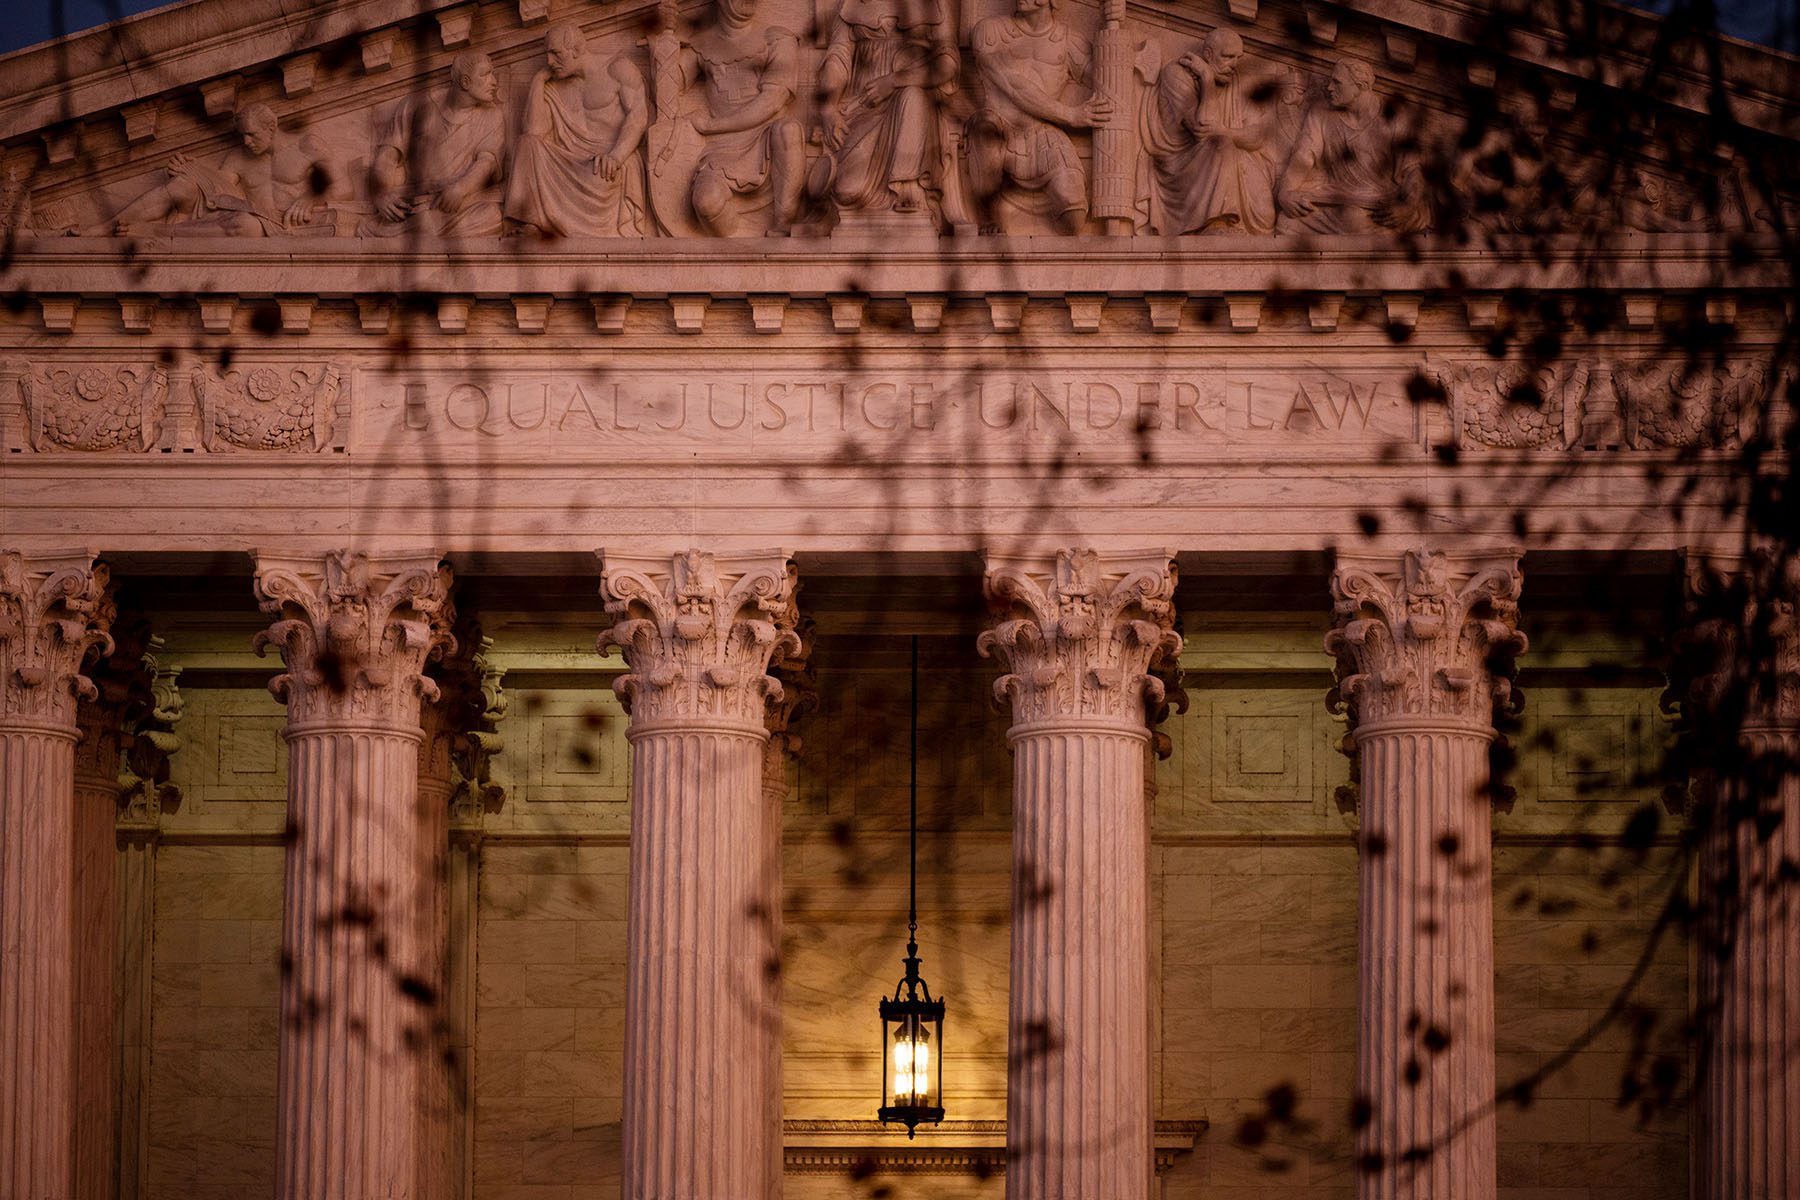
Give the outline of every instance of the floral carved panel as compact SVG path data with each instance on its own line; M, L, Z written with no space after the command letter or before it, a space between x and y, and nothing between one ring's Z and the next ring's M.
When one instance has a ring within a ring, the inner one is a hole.
M198 415L200 444L209 452L249 451L303 453L343 447L349 426L349 391L343 372L334 364L292 364L282 363L218 370L198 367L191 376Z

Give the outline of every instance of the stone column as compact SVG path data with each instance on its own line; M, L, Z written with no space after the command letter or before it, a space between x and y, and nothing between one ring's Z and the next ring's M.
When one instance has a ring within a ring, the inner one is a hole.
M1383 556L1340 555L1332 581L1336 621L1325 648L1338 659L1337 699L1349 716L1359 766L1361 821L1358 959L1357 1194L1363 1200L1491 1200L1496 1190L1493 946L1489 761L1496 711L1512 711L1511 658L1526 648L1517 624L1520 584L1516 552L1456 554L1421 547Z
M1165 550L1117 554L1074 549L1049 556L987 556L985 588L997 622L977 643L982 655L998 654L1008 672L996 683L996 698L1011 702L1014 767L1013 889L1008 1054L1007 1193L1010 1200L1145 1200L1154 1195L1153 1079L1148 808L1146 794L1148 718L1162 710L1165 685L1151 672L1181 649L1174 625L1175 564Z
M600 650L621 647L630 670L614 684L630 713L632 819L623 1121L623 1193L627 1200L737 1200L768 1195L781 1176L769 1160L778 1145L782 1095L771 1063L779 1052L778 961L770 961L766 929L780 905L780 828L762 792L768 706L783 690L768 673L772 659L799 649L794 629L794 571L784 551L715 556L691 550L669 559L603 554L603 595L616 623L599 638Z
M110 807L97 823L90 803L78 802L74 778L78 699L93 699L97 690L81 673L86 657L111 651L108 574L86 551L34 555L0 552L0 1197L100 1200L109 1184L111 1091L106 1085L110 1035L110 960L97 980L92 956L110 951L109 937L94 938L94 896L109 897L113 839ZM101 909L98 928L110 930L110 913ZM106 1019L96 1026L96 1006Z
M1800 1193L1800 897L1791 864L1800 863L1800 732L1800 567L1762 554L1741 570L1735 564L1689 561L1690 626L1678 639L1696 673L1683 681L1682 712L1697 771L1693 820L1701 842L1699 949L1701 1034L1695 1175L1701 1200L1782 1200Z
M437 694L422 672L428 659L447 649L449 572L428 552L377 557L337 550L322 557L257 556L256 591L261 607L276 620L256 641L279 646L287 670L270 683L271 692L288 706L289 781L277 1122L277 1195L280 1200L425 1200L431 1177L429 1126L436 1000L430 984L442 825L421 812L419 800L420 705Z

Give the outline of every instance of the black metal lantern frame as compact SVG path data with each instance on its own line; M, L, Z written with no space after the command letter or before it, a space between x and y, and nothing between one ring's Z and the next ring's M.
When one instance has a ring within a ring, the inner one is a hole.
M910 1140L920 1124L937 1124L944 1119L942 1084L944 1000L933 997L919 972L916 893L917 833L918 654L918 639L914 635L911 646L911 727L909 801L909 902L906 971L891 998L884 998L879 1005L882 1024L883 1102L877 1113L880 1122L905 1124Z
M880 1122L905 1124L910 1139L919 1124L935 1124L943 1121L942 1086L944 1001L934 998L918 972L917 944L908 941L907 975L900 981L892 998L883 999L879 1007L883 1026L883 1105L877 1114Z

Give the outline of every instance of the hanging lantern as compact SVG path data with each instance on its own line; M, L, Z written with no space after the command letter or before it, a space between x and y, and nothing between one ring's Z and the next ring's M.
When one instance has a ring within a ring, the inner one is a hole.
M880 1122L905 1124L910 1140L919 1124L940 1123L944 1117L942 1085L944 1001L933 997L918 970L916 882L917 845L918 640L915 635L911 648L911 728L909 807L909 902L906 971L892 997L881 1000L883 1083L883 1102L877 1113Z
M941 999L934 999L918 972L917 943L909 942L905 977L900 981L892 998L883 999L880 1005L884 1053L884 1102L877 1115L880 1122L905 1124L910 1138L919 1124L942 1122L945 1113L942 1103L942 1041L945 1006Z

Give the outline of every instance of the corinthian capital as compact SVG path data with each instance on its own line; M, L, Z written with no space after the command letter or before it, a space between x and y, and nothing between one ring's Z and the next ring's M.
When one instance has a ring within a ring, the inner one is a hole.
M436 699L437 687L423 674L426 662L451 648L450 573L434 552L373 556L338 549L319 556L256 555L255 591L261 610L277 618L254 642L259 655L272 643L279 648L286 670L270 681L270 692L289 707L290 727L342 722L413 731L420 729L420 701Z
M1673 638L1676 653L1663 706L1689 730L1724 738L1724 747L1733 744L1742 728L1800 726L1800 558L1765 547L1755 547L1747 556L1689 553L1685 561L1685 623Z
M1516 550L1459 555L1419 545L1396 556L1340 555L1332 580L1335 627L1325 638L1325 652L1336 656L1338 684L1335 696L1356 727L1409 718L1491 729L1496 711L1513 712L1512 659L1526 649L1526 637L1517 628L1521 578Z
M110 654L113 606L108 593L109 572L83 551L26 556L15 552L0 552L0 724L40 726L75 732L77 699L92 699L97 692L81 670L90 653Z
M635 729L659 723L725 723L765 732L768 706L781 701L783 685L769 673L771 661L800 652L795 570L785 550L717 555L690 549L665 559L602 553L602 595L615 623L600 635L597 647L601 655L618 646L630 669L613 684L630 712Z
M981 656L998 655L1008 670L994 685L997 700L1010 699L1016 727L1042 721L1075 719L1145 729L1148 718L1163 711L1167 691L1158 671L1181 650L1182 639L1173 631L1176 572L1171 554L1162 550L1121 553L1060 549L1053 558L989 554L983 587L997 622L977 640Z

